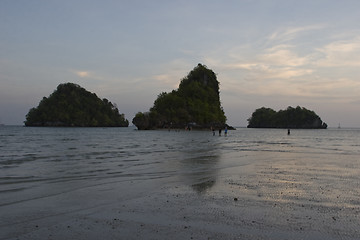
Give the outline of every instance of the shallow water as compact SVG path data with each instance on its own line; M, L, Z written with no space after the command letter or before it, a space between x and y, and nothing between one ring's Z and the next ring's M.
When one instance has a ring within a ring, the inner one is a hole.
M270 237L274 239L303 238L305 232L306 238L351 239L360 238L360 223L359 219L360 205L360 129L292 130L290 135L283 129L240 129L228 132L228 136L212 136L211 131L138 131L131 128L31 128L6 126L0 128L0 239L9 239L21 236L31 238L29 234L40 230L33 228L41 219L47 229L63 221L74 218L74 213L82 216L98 212L100 208L115 209L126 202L130 205L140 199L145 203L147 211L138 205L126 217L130 219L137 215L150 216L150 207L161 208L155 197L181 196L175 208L185 209L180 205L188 205L195 215L203 216L197 222L206 220L208 224L217 224L217 235L223 228L233 232L233 237L245 233L259 239ZM226 218L214 218L214 212L226 212ZM236 227L227 229L235 223L242 222L242 232ZM219 219L227 224L218 224ZM200 229L208 233L211 229ZM240 222L238 213L243 216ZM204 203L197 206L197 201ZM172 213L170 208L165 211ZM226 205L231 203L231 209Z

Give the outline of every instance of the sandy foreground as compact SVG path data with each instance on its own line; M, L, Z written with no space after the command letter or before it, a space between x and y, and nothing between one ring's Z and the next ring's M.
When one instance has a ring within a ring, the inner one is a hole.
M328 175L334 173L331 165L318 167L294 161L278 162L276 163L264 162L260 164L220 169L202 170L186 176L148 179L132 179L102 183L98 185L78 186L71 191L65 192L2 207L2 222L0 226L0 239L157 239L360 239L360 222L359 218L360 208L358 190L351 192L347 182L354 182L350 175L338 174Z

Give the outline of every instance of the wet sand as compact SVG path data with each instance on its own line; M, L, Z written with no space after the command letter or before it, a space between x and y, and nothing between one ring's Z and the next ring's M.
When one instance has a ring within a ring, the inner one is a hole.
M212 168L207 166L203 169L187 175L143 180L132 179L128 181L110 182L78 188L68 192L26 202L2 208L7 215L6 222L1 223L0 239L156 239L360 239L360 220L359 163L354 159L348 159L345 165L335 157L316 162L312 155L298 157L296 153L283 155L268 153L255 156L247 156L250 160L256 157L257 161L242 166L236 165L237 155L228 154L226 166L220 163ZM42 206L34 215L32 208Z

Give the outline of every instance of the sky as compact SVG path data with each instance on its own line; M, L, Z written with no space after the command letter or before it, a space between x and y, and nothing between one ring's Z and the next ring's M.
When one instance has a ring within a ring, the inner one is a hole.
M300 106L314 111L331 127L360 127L360 1L356 0L238 0L234 1L196 0L156 0L152 1L92 0L0 0L0 123L11 125L22 125L30 108L37 107L41 99L50 95L60 83L72 82L114 103L130 122L137 112L148 111L159 93L177 89L180 82L199 62L215 72L220 83L220 99L230 126L247 126L247 120L257 108L268 107L277 110Z

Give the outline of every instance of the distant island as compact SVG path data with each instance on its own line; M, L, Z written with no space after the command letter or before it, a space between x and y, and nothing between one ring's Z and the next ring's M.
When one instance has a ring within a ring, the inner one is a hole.
M327 124L321 120L321 118L314 112L305 108L298 106L295 108L289 106L286 110L281 110L277 112L270 108L263 107L255 110L252 115L248 120L248 128L281 128L304 129L327 129Z
M204 65L199 64L185 77L180 81L179 88L168 93L164 92L160 93L155 101L153 107L146 113L138 112L131 122L140 130L171 128L206 129L212 128L217 129L228 127L230 129L232 128L226 124L226 117L220 102L219 89L219 84L215 73Z
M38 127L42 126L63 127L126 127L130 124L125 118L124 114L120 114L117 107L105 98L101 100L96 94L88 91L76 84L72 83L65 83L59 85L55 91L47 98L45 96L39 103L38 107L30 109L26 117L25 126L34 126Z

